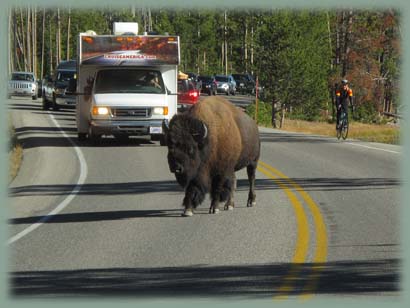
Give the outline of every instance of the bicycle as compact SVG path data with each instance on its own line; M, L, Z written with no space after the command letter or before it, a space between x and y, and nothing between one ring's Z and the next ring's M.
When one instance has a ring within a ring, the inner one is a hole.
M339 126L338 124L337 131L337 139L339 139L342 137L344 141L347 138L348 134L349 127L348 118L346 113L343 109L340 116Z

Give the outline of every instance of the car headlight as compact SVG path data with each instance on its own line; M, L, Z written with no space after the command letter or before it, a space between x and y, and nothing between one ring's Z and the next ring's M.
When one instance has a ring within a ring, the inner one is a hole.
M56 94L64 94L65 90L64 88L56 88L55 90Z
M152 111L153 113L153 115L168 115L168 107L154 107Z
M94 106L92 109L92 115L97 115L95 116L99 115L100 116L107 115L111 112L110 111L108 107L102 107Z

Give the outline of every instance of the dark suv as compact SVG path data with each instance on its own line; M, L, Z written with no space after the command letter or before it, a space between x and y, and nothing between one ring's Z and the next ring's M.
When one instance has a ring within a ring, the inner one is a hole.
M253 78L250 74L232 74L232 75L236 82L237 86L237 90L238 90L240 94L253 94L255 91L255 82Z
M76 78L77 72L77 66L75 60L61 61L54 74L45 77L42 84L42 89L43 109L46 110L51 107L56 110L63 106L68 106L75 107L76 103L76 97L71 94L66 92L70 79Z
M216 95L217 93L217 82L213 76L198 76L199 80L201 80L202 84L201 92L203 93L207 93L209 95Z

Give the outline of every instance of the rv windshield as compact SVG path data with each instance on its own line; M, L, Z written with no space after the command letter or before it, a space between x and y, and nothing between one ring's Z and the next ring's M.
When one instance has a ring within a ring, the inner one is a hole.
M134 93L157 94L165 94L165 89L162 77L160 71L148 70L124 69L107 69L99 72L96 79L95 88L95 93Z

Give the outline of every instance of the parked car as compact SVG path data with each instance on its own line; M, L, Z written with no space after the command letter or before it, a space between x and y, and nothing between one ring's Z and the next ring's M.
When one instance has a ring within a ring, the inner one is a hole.
M232 75L236 82L237 86L237 90L242 94L251 94L255 93L255 83L256 85L254 78L249 74L232 74Z
M229 94L235 95L236 93L236 83L234 79L231 75L216 75L215 78L217 82L217 92L219 93L223 93L227 95L231 95Z
M76 96L65 92L71 79L76 78L77 71L76 60L71 60L69 61L64 61L59 64L54 74L46 76L43 80L42 93L43 109L46 110L51 107L56 110L63 106L75 106L76 102Z
M190 107L198 102L199 98L199 90L195 88L194 84L191 80L187 79L179 79L178 82L178 97L177 101L178 107L178 111L182 111Z
M30 72L12 72L8 85L8 98L11 98L13 96L31 96L33 100L37 100L37 84L36 79L34 74Z
M209 95L216 95L217 93L217 82L214 76L200 76L198 77L202 84L201 91L202 93L206 93Z

